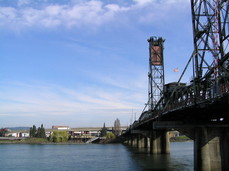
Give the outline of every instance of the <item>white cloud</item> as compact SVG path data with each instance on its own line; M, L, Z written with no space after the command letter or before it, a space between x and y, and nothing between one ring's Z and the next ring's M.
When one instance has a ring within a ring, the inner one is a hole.
M3 20L7 20L11 21L16 19L17 15L17 10L15 8L11 7L1 7L0 10L1 8L0 13L0 19Z
M54 27L63 26L68 28L84 26L84 25L92 27L92 28L100 26L109 22L114 21L118 22L124 19L122 14L125 14L126 18L130 17L134 17L136 22L141 21L148 22L152 22L152 19L158 19L163 16L169 18L171 14L175 13L185 8L184 4L188 4L186 1L176 0L154 1L156 0L134 0L135 3L129 4L129 6L122 6L118 4L105 4L104 2L96 0L82 1L76 1L73 5L47 4L39 8L28 5L30 1L26 0L21 0L17 2L22 5L23 4L27 4L27 6L11 7L0 7L0 17L1 21L0 26L3 28L20 29L30 27L52 28Z
M115 4L111 4L104 6L103 2L91 0L93 1L89 1L82 3L78 3L72 6L68 5L48 5L44 8L38 9L31 7L18 8L8 7L0 7L0 17L2 21L1 25L5 27L10 25L11 26L17 25L20 27L28 27L36 26L49 28L54 27L61 25L68 27L75 27L80 26L85 24L92 25L92 27L97 26L113 18L115 13L122 11L127 10L127 8L120 7Z

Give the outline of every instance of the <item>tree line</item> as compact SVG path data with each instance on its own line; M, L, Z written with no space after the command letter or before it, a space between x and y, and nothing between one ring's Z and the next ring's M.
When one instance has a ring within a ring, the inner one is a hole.
M29 136L31 137L42 138L46 138L45 130L43 126L43 125L42 123L40 128L39 126L37 130L35 125L32 125L34 126L30 128Z
M100 137L106 137L108 139L113 139L121 135L121 127L120 120L117 118L114 122L114 127L112 128L112 132L107 132L108 130L105 125L105 122L100 132ZM54 142L65 142L69 140L69 136L67 132L65 131L53 131L53 132L48 139L49 141ZM30 129L29 134L29 136L32 138L46 138L45 129L43 126L43 124L41 124L41 126L37 128L36 127L34 124Z

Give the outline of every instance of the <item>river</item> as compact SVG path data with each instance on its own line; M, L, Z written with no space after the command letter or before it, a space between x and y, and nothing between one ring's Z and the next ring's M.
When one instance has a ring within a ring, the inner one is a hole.
M42 145L20 144L0 144L0 171L41 171L45 170L66 171L134 171L190 171L194 170L193 163L193 142L173 142L170 144L171 154L167 155L148 155L145 150L139 150L119 144L83 144L61 145Z

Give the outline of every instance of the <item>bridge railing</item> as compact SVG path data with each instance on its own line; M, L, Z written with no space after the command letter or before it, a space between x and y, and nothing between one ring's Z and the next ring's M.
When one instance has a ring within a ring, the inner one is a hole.
M185 107L192 106L193 106L200 103L207 102L212 102L217 98L219 98L229 93L229 78L227 77L223 77L221 78L220 78L217 84L218 85L216 85L214 80L207 81L203 81L197 84L192 84L188 86L184 87L178 87L171 95L168 99L165 99L165 103L163 111L163 113L166 112L173 110L177 110Z

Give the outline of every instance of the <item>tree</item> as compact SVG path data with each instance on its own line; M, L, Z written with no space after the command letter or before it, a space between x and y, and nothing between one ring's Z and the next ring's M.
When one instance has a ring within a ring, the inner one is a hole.
M114 139L115 137L114 133L110 132L109 132L106 134L106 138L109 139Z
M43 124L41 124L41 128L40 126L37 130L35 125L32 125L34 126L30 128L30 137L45 138L46 138L45 130L43 126Z
M121 134L121 129L120 120L117 118L114 122L114 132L115 136L120 136Z
M1 128L3 129L0 129L0 137L5 137L5 134L9 131L5 128Z
M43 124L41 124L41 128L40 132L41 130L40 134L40 138L46 138L45 130L43 126Z
M106 129L105 124L104 122L103 128L101 130L100 136L103 137L105 137L107 133L107 127Z
M41 137L41 128L39 127L36 134L36 137L39 138Z
M36 131L36 126L34 124L33 127L30 128L30 137L36 137L37 129Z
M53 131L52 136L51 134L50 141L53 142L57 143L60 142L64 142L68 141L68 133L65 131Z

